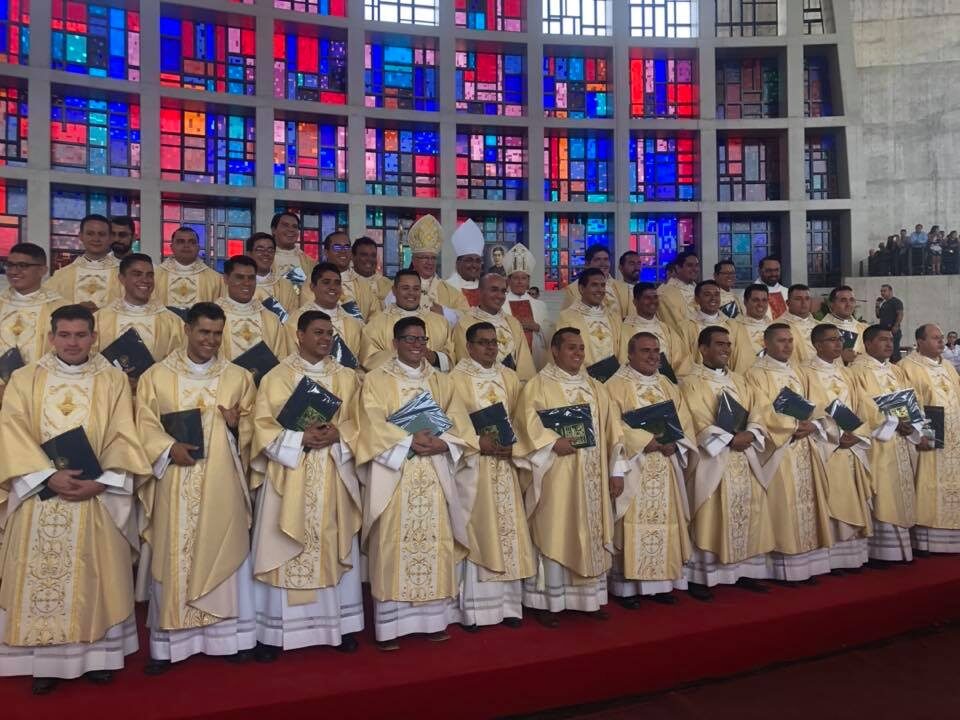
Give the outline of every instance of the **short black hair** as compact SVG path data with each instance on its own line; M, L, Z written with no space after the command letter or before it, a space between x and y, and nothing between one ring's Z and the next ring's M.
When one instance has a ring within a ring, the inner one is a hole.
M335 265L329 262L322 262L315 265L311 272L310 282L311 286L316 284L320 277L325 272L334 272L339 278L341 274L340 269Z
M573 334L579 337L581 334L579 329L571 327L564 327L556 330L551 340L551 348L559 349L562 345L564 335Z
M307 310L300 315L297 322L297 330L300 332L306 332L307 329L312 322L320 320L332 322L330 316L324 312L316 310Z
M111 225L118 225L126 227L130 230L131 234L135 235L136 231L135 220L130 216L111 216L109 220Z
M93 222L98 221L110 225L110 220L104 215L95 213L86 215L80 222L79 231L82 235L85 225L89 222Z
M610 255L610 250L606 245L597 243L588 246L585 252L585 262L587 263L591 262L595 255L600 252L604 252Z
M420 277L419 273L411 268L400 268L396 273L393 279L393 283L398 282L401 277L408 276L415 277L422 285L422 280Z
M140 262L144 262L153 265L152 259L149 255L142 253L131 253L122 258L119 264L118 273L122 275L135 263Z
M270 227L271 231L275 231L282 217L290 217L296 220L298 229L301 228L301 222L299 217L291 211L282 211L274 214L271 220Z
M90 332L93 332L95 328L95 322L93 313L86 307L78 304L60 306L51 315L51 332L55 334L57 330L57 323L60 321L73 321L77 320L86 321L89 327Z
M642 331L634 334L630 339L628 343L628 353L632 353L635 348L636 342L642 339L651 339L656 340L659 346L659 338L651 332Z
M835 325L828 323L819 323L811 330L811 343L815 344L821 341L827 332L838 329Z
M838 293L841 292L849 292L854 293L853 288L847 285L841 285L832 289L829 294L828 300L831 304L835 300Z
M670 264L675 268L681 268L689 258L695 258L699 261L699 257L695 252L691 251L686 251L677 255Z
M635 256L639 257L639 253L633 250L629 250L623 253L622 252L617 265L622 266L624 262L628 257Z
M789 299L790 295L795 292L800 292L804 291L809 292L811 288L807 285L802 283L796 283L789 286L787 294L787 298Z
M758 269L762 269L764 263L770 261L774 261L780 264L781 262L780 257L773 255L765 255L758 263Z
M603 271L598 268L586 268L578 275L578 287L584 287L588 284L591 277L598 276L605 279L605 275Z
M422 319L416 316L403 317L395 323L393 329L393 338L396 340L406 333L407 330L412 327L420 327L426 334L426 324Z
M730 259L723 259L715 263L713 271L715 275L720 272L723 266L728 265L736 267L734 262Z
M229 258L224 264L224 269L223 274L225 277L231 274L237 266L250 267L256 270L257 266L256 262L251 257L244 255L236 255Z
M340 229L336 229L325 236L322 242L322 245L325 250L329 250L332 244L332 239L337 236L342 236L346 237L349 243L349 238L348 233L344 230Z
M885 283L881 285L881 290L885 288L887 288L892 292L893 290L892 285Z
M788 324L780 322L774 322L767 327L764 331L763 338L765 342L770 341L773 337L775 333L784 330L791 331L790 327Z
M189 325L195 325L199 319L204 318L215 321L220 320L225 321L226 317L224 310L217 304L210 302L200 302L195 304L188 309L186 314L185 323Z
M745 288L743 296L745 302L749 299L754 292L762 292L765 294L769 294L769 290L765 285L758 283L754 283L749 285Z
M47 257L46 252L42 247L36 244L28 242L21 242L12 246L8 252L8 255L13 254L20 254L25 255L36 261L46 264Z
M491 323L485 321L472 324L466 331L466 338L467 342L474 342L479 332L488 330L496 332L495 326Z
M643 294L643 293L650 290L657 291L657 284L650 282L637 282L633 288L633 299L639 299Z
M365 246L372 246L377 250L378 246L375 240L367 236L362 236L353 241L351 249L352 254L356 254L359 248Z
M887 326L879 324L873 324L866 328L863 333L863 339L864 343L871 342L882 332L893 332Z
M189 232L193 234L197 240L199 245L199 234L196 229L190 226L186 225L181 225L175 229L171 235L171 242L176 234L180 232Z
M713 336L717 334L725 334L729 335L728 329L720 326L712 325L701 330L698 336L698 347L708 347L712 342Z
M270 233L262 232L257 232L248 237L245 243L245 250L248 252L252 252L254 248L255 244L258 240L269 239L276 249L276 240Z
M719 288L719 286L714 279L706 279L699 282L695 285L694 293L695 297L699 297L701 293L702 288L708 286L713 286Z
M482 288L485 287L485 279L490 278L498 278L504 280L506 283L506 277L498 272L488 270L481 273L478 279L478 288Z
M926 340L926 329L930 326L934 324L930 323L924 323L917 327L915 331L915 341Z

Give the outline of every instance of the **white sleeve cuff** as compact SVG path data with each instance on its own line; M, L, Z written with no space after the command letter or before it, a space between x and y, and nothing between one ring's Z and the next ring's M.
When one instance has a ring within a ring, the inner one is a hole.
M301 456L303 432L288 430L283 430L270 445L265 448L264 452L271 459L290 469L295 469L299 464Z
M617 460L614 464L612 470L611 468L610 475L613 477L620 477L625 476L629 469L629 465L628 461L624 460Z
M400 470L412 444L413 436L408 434L404 439L374 458L375 462L379 463L394 471Z
M172 447L173 443L170 444L153 464L153 475L158 479L162 478L171 464L170 451Z
M112 471L106 471L97 481L106 486L105 492L118 495L132 495L133 489L133 477L129 473Z
M898 418L888 415L882 425L881 425L873 431L872 436L880 442L885 442L890 440L894 435L899 424Z
M452 327L457 325L459 319L459 315L453 310L447 307L443 307L443 316Z
M702 447L710 457L716 457L724 448L728 446L734 436L730 433L724 431L723 433L712 435Z
M441 372L449 372L451 367L451 363L450 359L446 354L441 352L437 352L438 365Z
M13 482L13 489L17 496L21 501L35 494L41 490L44 482L56 472L56 468L49 468L17 477Z

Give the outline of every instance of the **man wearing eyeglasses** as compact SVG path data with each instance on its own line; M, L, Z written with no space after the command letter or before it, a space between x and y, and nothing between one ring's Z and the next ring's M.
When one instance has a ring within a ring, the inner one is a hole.
M259 232L248 238L245 245L247 254L255 261L257 267L256 274L256 280L257 288L255 297L262 302L272 299L279 303L285 313L290 315L299 305L296 289L292 283L279 275L274 270L274 262L276 254L276 242L271 234ZM284 313L277 313L283 323L285 319Z
M327 235L323 240L324 254L327 262L336 266L340 272L342 287L339 301L344 310L359 320L369 320L380 308L380 304L366 282L358 280L350 267L353 257L352 245L347 234L342 231L336 231ZM300 304L309 304L309 298L303 297Z
M728 318L734 318L744 313L744 305L732 291L736 278L736 268L733 262L728 259L715 263L713 278L721 290L720 309Z
M83 305L92 313L122 295L117 272L119 260L110 253L110 222L105 216L90 213L81 220L79 230L79 238L85 252L68 265L57 270L45 285L50 290L57 293L69 302Z

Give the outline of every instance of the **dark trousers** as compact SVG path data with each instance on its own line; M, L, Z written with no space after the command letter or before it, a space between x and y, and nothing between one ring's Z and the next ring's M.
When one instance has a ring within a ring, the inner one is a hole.
M902 331L899 330L893 333L893 345L894 343L893 353L891 357L891 361L895 363L901 359L901 352L900 348L902 337Z

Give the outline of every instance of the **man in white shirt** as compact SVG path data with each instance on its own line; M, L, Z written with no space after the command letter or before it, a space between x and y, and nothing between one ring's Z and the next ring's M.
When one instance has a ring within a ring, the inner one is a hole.
M949 362L960 372L960 346L957 345L958 335L956 332L952 331L947 334L947 340L942 355L943 359Z

